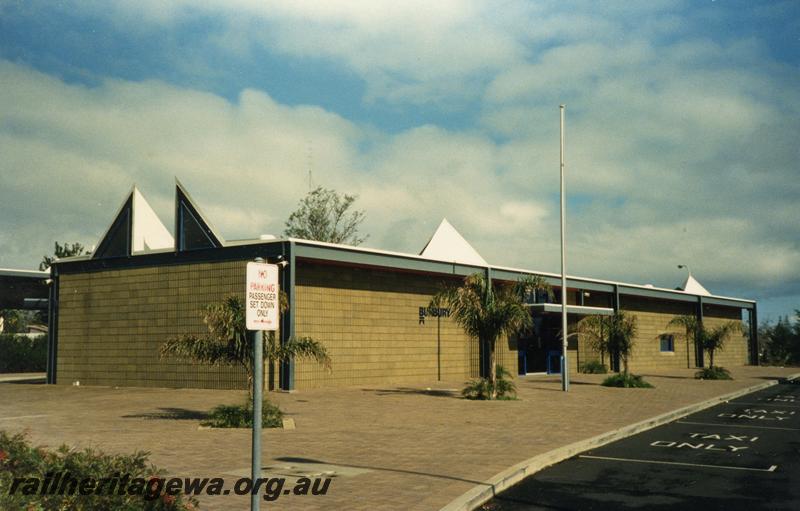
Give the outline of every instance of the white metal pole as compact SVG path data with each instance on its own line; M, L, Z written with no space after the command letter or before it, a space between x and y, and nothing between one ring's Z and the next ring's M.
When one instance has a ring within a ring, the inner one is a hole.
M561 223L561 288L562 316L562 354L561 361L562 391L569 391L568 356L567 350L568 346L567 329L568 324L567 317L567 299L565 233L566 211L565 182L565 164L564 160L565 152L565 136L564 131L565 109L565 104L560 105L560 199L561 211L560 215Z
M251 448L251 482L253 486L251 494L251 511L260 511L260 496L256 489L261 476L262 422L263 378L263 333L260 329L252 332L253 348L253 416ZM266 262L263 258L256 258L254 262L261 263Z
M262 423L263 375L263 331L257 330L252 333L254 358L253 363L253 412L251 466L251 481L253 485L251 495L251 511L260 511L260 496L256 488L258 488L258 481L261 476L261 445Z

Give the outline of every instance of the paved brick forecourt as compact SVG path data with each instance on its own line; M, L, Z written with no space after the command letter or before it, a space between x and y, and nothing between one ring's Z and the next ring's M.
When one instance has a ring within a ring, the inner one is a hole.
M656 389L615 389L598 386L602 375L575 375L569 394L561 393L558 377L530 376L517 380L520 400L511 402L471 402L456 397L462 382L434 383L430 392L423 386L372 386L269 394L296 421L296 430L265 430L262 457L265 465L287 464L286 458L299 458L341 466L363 468L369 472L334 478L327 496L285 496L264 505L264 509L437 510L466 491L512 465L552 449L732 391L798 372L798 368L740 367L733 370L735 381L694 381L691 369L646 375ZM225 477L231 486L237 476L230 474L250 469L250 430L198 430L197 415L216 404L242 401L244 392L179 389L87 387L4 384L0 385L0 430L27 431L34 444L54 447L62 443L77 447L95 447L111 452L151 451L151 461L179 477ZM201 497L202 510L247 509L247 497Z

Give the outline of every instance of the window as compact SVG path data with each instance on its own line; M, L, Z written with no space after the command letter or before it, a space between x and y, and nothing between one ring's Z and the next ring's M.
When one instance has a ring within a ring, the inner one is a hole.
M674 336L666 334L660 336L660 352L674 352Z

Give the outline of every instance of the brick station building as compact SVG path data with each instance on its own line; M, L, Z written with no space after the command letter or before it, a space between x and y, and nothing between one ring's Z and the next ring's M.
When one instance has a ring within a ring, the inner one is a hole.
M470 340L448 315L448 311L428 308L431 297L445 284L457 285L465 276L480 271L493 280L515 281L526 275L541 275L553 285L557 294L552 304L543 296L530 306L536 328L528 337L506 339L498 345L498 362L515 374L559 371L560 275L490 265L444 220L420 255L406 254L296 239L223 240L179 182L176 186L174 239L135 186L92 254L60 260L51 267L50 316L48 375L49 383L157 387L246 388L244 372L236 367L211 367L174 359L159 360L158 348L167 338L186 333L205 333L201 310L231 293L244 296L246 263L257 257L288 262L281 272L281 289L287 293L291 309L281 317L281 340L293 335L309 336L324 343L333 361L330 371L306 359L293 361L266 370L269 388L298 389L340 386L463 380L480 375L487 368L476 340ZM750 333L732 338L716 356L717 364L729 367L757 363L756 308L755 301L711 295L690 275L682 291L587 278L567 277L568 321L573 324L586 314L609 314L621 309L637 316L638 333L630 363L632 371L703 366L703 353L667 324L675 315L694 314L708 327L747 316ZM570 338L569 362L574 373L578 364L598 358L582 338Z

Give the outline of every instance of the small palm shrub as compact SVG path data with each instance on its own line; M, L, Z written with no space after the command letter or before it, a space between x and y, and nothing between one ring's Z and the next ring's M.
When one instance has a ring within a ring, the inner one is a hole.
M489 378L482 378L470 380L462 391L462 396L467 399L474 400L491 400L493 395L499 400L512 400L516 399L516 387L511 379L511 375L502 365L496 365L496 382L493 386Z
M623 373L619 373L606 378L601 384L602 386L628 388L653 388L653 385L645 381L641 376L637 375Z
M608 369L606 365L601 362L597 360L591 360L593 361L584 362L580 364L579 368L579 372L586 374L604 374L608 373Z
M251 402L244 405L220 405L211 410L207 419L200 425L217 428L252 428L253 422L253 412ZM262 405L262 428L277 428L282 427L282 423L283 413L278 406L273 404L268 401L264 401Z
M704 368L696 373L695 376L696 379L708 380L731 380L733 379L729 371L723 367L717 366L710 366L712 367Z
M174 495L165 493L163 481L166 472L149 463L145 451L129 455L110 455L90 449L75 450L63 445L54 452L30 445L23 434L10 435L0 430L0 509L9 510L62 511L122 510L127 511L189 511L197 509L197 500L179 493ZM87 495L82 495L78 486L82 482L91 479L95 482L97 490ZM115 479L113 492L110 479ZM78 490L69 494L73 486ZM106 478L106 487L100 484ZM57 494L64 488L63 495Z
M203 315L203 320L208 330L205 335L186 334L168 339L159 347L159 358L175 357L213 366L225 365L241 366L247 375L248 387L251 397L253 392L254 357L253 342L246 327L244 302L238 295L229 295L222 302L208 304ZM264 362L267 367L277 361L286 361L295 358L302 358L314 360L330 370L331 361L323 344L309 337L291 337L282 343L274 331L269 331L262 337ZM280 292L280 305L282 313L288 311L288 301L285 292Z

